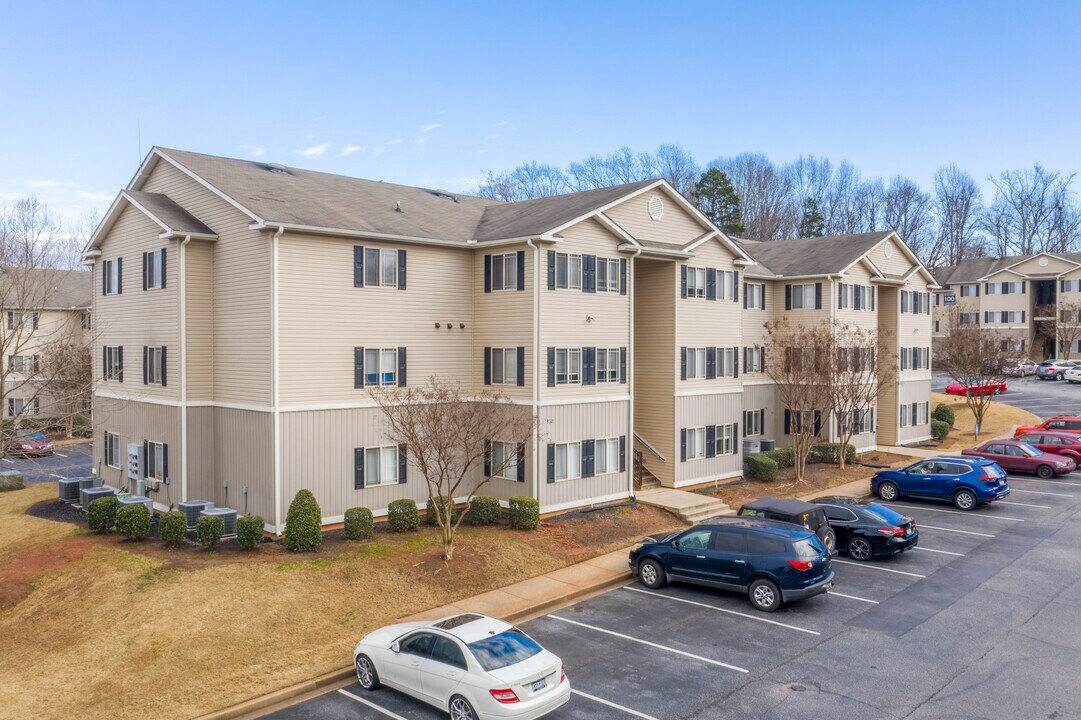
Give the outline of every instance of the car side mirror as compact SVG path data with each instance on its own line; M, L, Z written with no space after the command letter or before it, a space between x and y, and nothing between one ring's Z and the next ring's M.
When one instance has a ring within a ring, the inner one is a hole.
M396 653L400 653L400 644L397 640L391 644L390 648L392 652Z

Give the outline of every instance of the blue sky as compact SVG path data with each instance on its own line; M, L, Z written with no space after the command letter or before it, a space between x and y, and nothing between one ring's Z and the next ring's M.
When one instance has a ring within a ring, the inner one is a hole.
M465 190L483 169L503 169L531 159L560 164L622 146L651 151L664 141L682 144L702 163L718 156L757 150L782 163L803 153L853 161L867 176L905 174L928 186L937 166L954 161L977 177L1038 161L1055 170L1081 170L1079 3L933 2L646 3L516 2L302 3L258 2L111 3L87 2L2 3L0 13L0 203L33 192L69 218L104 209L137 168L144 153L154 144L397 182Z

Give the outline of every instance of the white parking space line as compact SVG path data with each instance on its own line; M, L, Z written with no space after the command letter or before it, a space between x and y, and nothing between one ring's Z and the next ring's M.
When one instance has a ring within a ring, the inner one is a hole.
M916 546L915 549L923 551L954 556L959 557L964 557L964 553L934 549L921 546Z
M1074 494L1058 493L1040 491L1036 491L1020 489L1015 487L1011 487L1011 493L1023 493L1050 496L1072 498Z
M921 524L917 526L920 530L925 529L929 529L943 531L989 538L995 537L994 534L976 532L965 530Z
M621 711L644 720L658 720L657 718L634 710L604 699L594 696L572 688L571 693L604 705Z
M65 479L65 477L64 476L52 473L50 473L50 476L53 477L60 479Z
M760 617L699 602L633 587L625 586L622 589L635 592L710 609L716 611L733 615L798 631L817 636L822 634L819 632Z
M549 614L546 617L562 622L592 630L669 652L742 673L750 673L747 669L690 653L606 629L590 625L558 616Z
M57 456L65 458L69 457L69 456L63 453L57 452L59 451L54 451L54 454Z
M1040 505L1039 504L1023 503L1011 501L998 500L997 503L1008 505L1027 507L1042 509L1053 509L1052 506Z
M8 458L1 458L6 462L11 464L15 464L14 461Z
M1043 479L1024 477L1026 478L1008 478L1009 481L1016 481L1037 482L1055 485L1062 485L1076 487L1081 487L1081 483L1058 480L1043 480Z
M920 574L886 568L877 565L866 563L834 559L832 562L859 567L903 575L919 578L925 578L928 576Z
M831 596L835 596L848 599L855 600L871 604L880 604L879 601L872 600L855 596L844 594L831 590L825 594L827 597Z
M892 507L899 507L917 510L923 510L931 512L935 512L960 515L972 518L994 519L1021 522L1025 521L1020 518L983 514L976 514L970 511L960 511L909 505L893 504Z
M406 720L408 719L376 704L343 689L339 689L337 692L373 709L382 714L395 720Z

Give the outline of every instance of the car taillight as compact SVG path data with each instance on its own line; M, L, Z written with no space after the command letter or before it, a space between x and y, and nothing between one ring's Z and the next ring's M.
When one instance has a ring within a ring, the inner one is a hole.
M902 528L879 528L878 531L879 533L890 536L902 536L905 534L905 530Z
M512 704L520 701L519 699L512 689L508 688L504 689L494 689L490 690L490 694L494 699L503 704Z
M998 475L991 466L985 466L982 471L981 480L988 482L994 482L998 480Z
M793 560L788 560L789 564L795 569L799 571L806 571L812 569L813 561Z
M566 679L565 671L565 667L562 663L561 665L561 669L560 684L562 684Z

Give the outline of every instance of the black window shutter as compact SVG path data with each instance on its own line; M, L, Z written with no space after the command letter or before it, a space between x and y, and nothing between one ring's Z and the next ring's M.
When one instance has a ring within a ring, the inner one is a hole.
M123 346L117 346L115 351L117 358L116 362L119 370L118 375L118 381L122 383L123 381L123 367L124 369L123 360Z
M590 439L582 441L581 446L582 457L581 460L581 471L582 477L594 477L594 464L595 440Z
M738 447L739 439L739 423L733 423L733 451L738 452L736 449Z
M123 277L122 266L122 257L118 257L115 261L117 265L117 283L116 294L122 294L122 281Z
M791 310L792 298L792 286L789 284L785 284L785 310Z
M143 346L143 383L144 385L148 384L148 362L149 350L148 346Z
M168 444L162 444L162 464L161 473L163 478L169 478L168 448ZM35 412L37 407L37 399L35 399Z
M738 379L740 371L740 351L738 346L733 349L733 368L734 372L733 377Z
M681 380L687 380L687 347L681 347Z
M874 286L870 286L870 305L869 309L873 311L875 310L875 298L876 290Z
M688 269L686 265L681 265L681 298L687 298L687 277Z
M364 287L364 250L363 246L353 246L354 256L354 287Z
M740 298L739 287L739 271L733 271L733 302L739 302Z
M791 435L791 413L789 409L784 409L784 435Z
M627 353L627 347L620 347L620 353L619 382L622 384L626 384L627 380L626 375Z
M744 347L743 350L743 365L745 369L749 364L749 355L748 355L750 348Z
M142 288L145 292L148 288L148 253L143 251L142 256Z
M109 372L109 352L110 348L106 346L102 346L102 377L107 379ZM14 361L14 356L9 356L9 366L13 365Z
M547 387L555 387L555 347L547 347Z
M516 448L517 462L517 481L525 483L525 473L526 469L525 460L525 443L518 443Z
M365 380L364 369L364 347L354 347L354 388L359 389L364 387Z
M582 350L583 365L582 370L583 375L581 379L583 385L596 385L596 347L584 347Z
M404 484L407 482L407 446L404 444L399 444L398 449L398 484Z
M707 268L706 273L706 300L717 300L717 271L713 268Z
M167 275L167 260L166 262L167 250L165 247L160 250L161 258L161 282L160 287L164 289L167 285L166 281Z
M103 261L100 266L102 281L102 294L103 296L107 294L108 286L107 282L109 274L110 261Z
M547 483L551 484L555 482L555 459L556 449L555 444L550 443L547 447Z
M148 476L151 471L156 471L156 468L151 468L150 442L144 439L143 444L143 459L144 471Z
M717 355L716 348L712 347L706 348L706 379L713 379L717 377L716 367Z
M364 476L364 448L354 448L354 489L362 489L365 487Z
M627 295L627 258L620 258L620 295Z
M687 459L687 429L683 428L681 431L681 453L680 457L682 462L685 462Z
M486 254L483 259L484 265L484 292L489 294L492 290L492 258L491 254Z
M846 285L845 283L839 283L838 285L837 308L840 309L844 308L845 291Z
M491 385L491 347L484 347L484 385Z
M548 290L555 290L556 273L556 252L553 250L549 250L547 254L548 261L548 265L547 269L548 273Z
M716 456L716 426L710 425L706 427L705 436L706 434L706 443L705 454L708 459Z
M407 255L406 250L401 249L397 251L398 267L398 290L407 290Z
M397 352L398 358L398 386L403 387L407 386L407 348L403 347L399 347Z
M492 440L484 440L484 459L483 472L485 477L490 477L492 474Z
M1024 324L1025 320L1026 311L1022 310L1021 313L1021 317L1020 321Z
M163 346L160 349L160 354L161 360L160 364L161 378L160 377L162 387L166 387L168 374L167 371L167 347Z
M525 288L525 250L520 250L516 252L516 287L518 291L523 291Z
M822 309L822 283L818 281L815 285L815 310Z
M582 291L586 293L594 293L596 290L596 256L592 255L583 255L582 264L583 268Z
M525 383L524 370L524 346L517 346L516 353L517 386L524 387Z
M760 286L761 290L760 303L760 309L765 310L766 308L766 292L767 286L765 283L761 283Z
M619 472L625 472L626 468L626 436L620 436L619 441Z
M814 421L814 434L816 437L820 435L821 427L821 411L815 410L813 415Z

